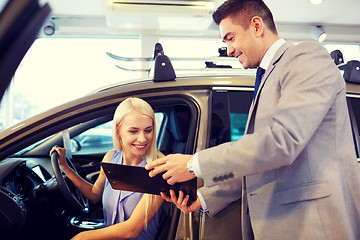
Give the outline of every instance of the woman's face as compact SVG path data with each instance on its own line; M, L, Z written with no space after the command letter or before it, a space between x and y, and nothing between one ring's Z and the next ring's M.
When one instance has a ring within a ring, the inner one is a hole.
M154 135L153 119L150 116L142 114L136 111L131 111L124 117L119 129L118 130L118 134L121 140L122 148L125 156L132 157L137 157L138 158L143 156L149 148L152 142Z

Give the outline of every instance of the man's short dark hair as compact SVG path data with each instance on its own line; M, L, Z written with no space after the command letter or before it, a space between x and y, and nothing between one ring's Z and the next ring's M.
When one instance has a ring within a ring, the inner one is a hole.
M262 0L228 0L221 4L213 14L213 20L218 26L224 18L231 17L233 21L241 25L244 29L248 29L251 19L255 16L261 17L264 23L273 33L277 33L276 27L273 18L272 14L270 10Z

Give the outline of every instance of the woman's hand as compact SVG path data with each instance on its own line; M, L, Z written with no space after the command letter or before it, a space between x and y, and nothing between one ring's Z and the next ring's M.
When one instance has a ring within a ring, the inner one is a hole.
M182 212L186 214L200 209L201 208L201 204L199 198L195 199L197 200L195 201L189 205L189 195L186 195L185 199L184 197L184 193L181 191L179 191L179 198L177 198L177 197L174 190L170 190L170 196L169 196L162 192L160 193L163 198L167 201L169 202L173 202Z
M50 157L54 152L57 152L58 153L59 163L60 168L64 171L64 168L69 167L66 161L66 153L64 148L59 147L56 145L51 149L50 153Z

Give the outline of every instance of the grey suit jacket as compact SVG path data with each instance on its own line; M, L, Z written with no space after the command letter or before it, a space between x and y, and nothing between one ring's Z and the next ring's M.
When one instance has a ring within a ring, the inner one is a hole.
M242 216L243 238L247 240L251 225L256 239L360 239L360 172L357 164L346 100L345 82L325 48L314 42L307 42L296 45L287 42L278 50L269 67L265 73L256 98L250 110L245 134L241 139L199 152L199 163L205 186L199 190L203 196L211 215L214 215L232 201L239 199L242 195L243 207ZM234 176L231 179L222 176Z

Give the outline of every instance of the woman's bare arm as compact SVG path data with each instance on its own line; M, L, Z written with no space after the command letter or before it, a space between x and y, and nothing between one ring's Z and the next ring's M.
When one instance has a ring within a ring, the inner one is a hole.
M133 212L130 218L126 221L109 226L105 228L94 230L86 231L82 232L75 236L72 240L78 240L85 239L89 240L106 239L110 240L115 239L123 239L134 238L138 236L138 235L143 229L145 225L146 205L146 199L145 194L141 199L136 207ZM159 196L153 195L153 199L149 214L147 220L150 221L154 216L159 209L162 203L163 203L163 199Z
M59 165L66 175L80 192L83 195L93 203L97 203L101 200L104 187L106 178L106 176L101 167L100 173L95 183L93 185L84 179L79 175L66 163L65 148L55 147L50 151L50 156L55 150L58 154L59 158ZM106 153L102 161L105 162L110 162L112 156L115 151L111 151Z

